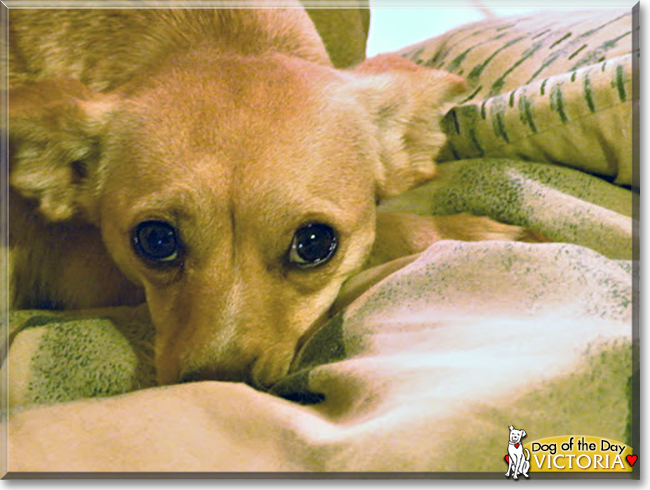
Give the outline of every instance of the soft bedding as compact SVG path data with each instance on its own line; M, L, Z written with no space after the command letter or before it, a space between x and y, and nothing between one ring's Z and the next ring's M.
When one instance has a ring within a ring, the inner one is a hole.
M240 384L206 382L143 390L102 400L98 398L31 409L13 414L9 428L9 468L13 471L431 471L475 472L505 471L504 456L508 425L523 426L535 439L562 434L593 434L625 442L630 438L629 385L631 374L631 287L629 262L614 261L583 247L559 244L541 246L500 242L470 243L447 241L436 243L414 263L387 278L321 329L302 350L294 370L267 395ZM84 358L88 351L60 360L71 365L69 384L86 385L92 364Z
M609 10L592 13L491 20L465 27L403 51L404 56L467 76L474 85L473 95L452 109L444 121L450 140L437 180L382 206L385 210L433 214L470 212L539 230L553 242L538 244L442 241L434 244L415 261L378 283L327 323L303 346L290 373L266 394L239 383L204 382L156 388L152 359L153 332L145 307L71 313L24 311L11 313L9 326L11 343L2 370L9 380L2 395L9 400L8 469L12 472L56 471L245 472L506 472L508 425L525 428L529 441L566 434L593 435L632 445L634 364L632 353L633 282L633 241L632 82L631 19L629 12ZM521 59L505 53L518 48Z

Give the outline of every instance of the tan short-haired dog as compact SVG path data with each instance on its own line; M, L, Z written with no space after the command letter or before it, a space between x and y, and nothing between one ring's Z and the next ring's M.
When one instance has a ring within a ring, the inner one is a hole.
M367 264L376 238L376 203L435 177L434 158L444 140L438 126L444 104L466 89L463 79L391 56L370 60L351 72L335 70L309 17L299 8L288 9L19 10L10 10L10 208L11 290L13 307L74 309L146 303L157 331L156 364L160 383L202 379L245 381L261 388L271 385L286 373L302 335L326 316L343 283ZM394 224L406 217L386 217L383 244L400 235L396 248L374 264L419 251L439 236L515 239L522 230L467 216L458 216L450 234L439 233L435 220L422 219L424 232L410 242Z

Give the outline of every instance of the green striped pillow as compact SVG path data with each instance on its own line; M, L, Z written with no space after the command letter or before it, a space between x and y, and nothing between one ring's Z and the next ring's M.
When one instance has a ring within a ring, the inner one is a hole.
M443 122L443 128L449 139L447 147L441 153L439 161L483 157L505 157L567 165L615 180L619 184L630 185L632 180L632 11L607 9L584 12L542 12L520 17L492 19L464 26L438 37L402 50L400 54L424 65L452 72L467 78L471 86L468 96L448 113Z

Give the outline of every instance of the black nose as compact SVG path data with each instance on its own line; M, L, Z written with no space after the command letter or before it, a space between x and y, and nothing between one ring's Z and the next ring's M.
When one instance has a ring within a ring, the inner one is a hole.
M243 371L213 370L202 369L186 373L180 378L179 383L186 383L204 381L214 381L237 382L249 382L249 374Z
M185 383L196 382L201 381L206 379L198 372L191 372L184 375L183 375L179 381L179 383Z

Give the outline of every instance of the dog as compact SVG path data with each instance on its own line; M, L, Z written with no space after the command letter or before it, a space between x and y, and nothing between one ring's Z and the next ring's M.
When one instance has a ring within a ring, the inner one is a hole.
M520 474L529 479L528 473L530 468L530 453L527 448L525 450L521 441L526 435L525 430L518 430L514 428L511 424L508 429L510 430L508 448L508 470L504 476L509 477L512 470L512 478L516 480ZM524 458L524 450L528 454Z
M146 304L156 330L155 363L160 384L205 380L245 382L264 390L285 375L303 339L327 319L344 283L364 269L417 253L439 238L525 240L526 230L467 215L442 218L376 214L376 204L436 177L435 157L445 140L438 125L446 107L468 89L463 78L388 55L367 60L352 70L335 70L311 19L296 1L295 8L259 9L10 10L9 14L10 268L11 308L81 309Z

